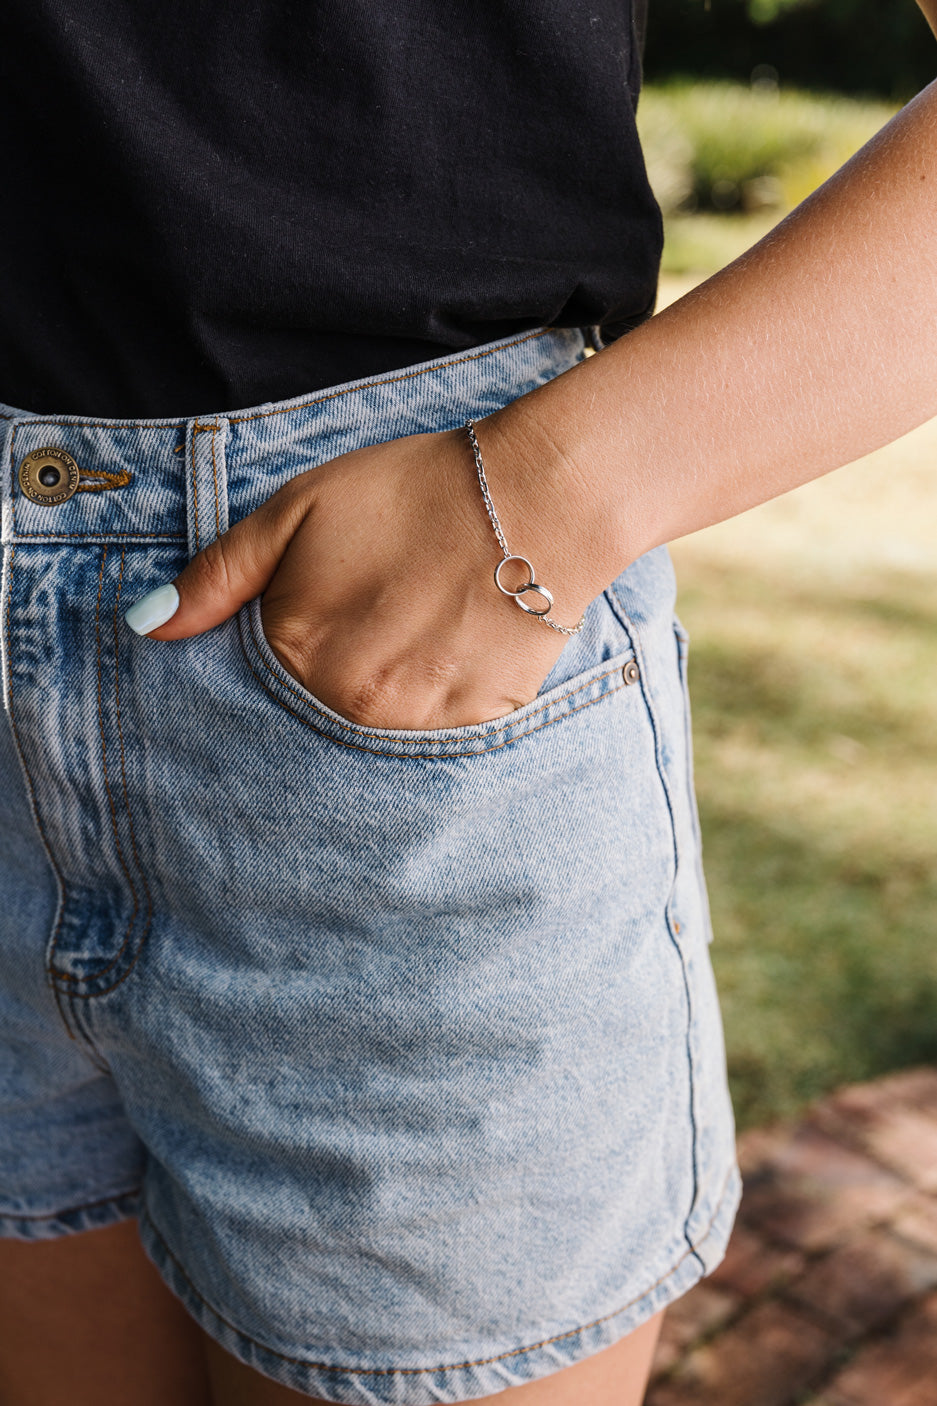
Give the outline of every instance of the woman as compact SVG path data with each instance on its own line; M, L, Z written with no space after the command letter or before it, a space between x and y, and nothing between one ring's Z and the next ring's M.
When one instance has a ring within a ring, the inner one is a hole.
M160 9L159 23L104 0L94 7L14 8L10 102L24 127L19 194L9 232L4 511L4 929L3 1393L20 1402L240 1403L501 1401L638 1406L662 1310L721 1258L739 1195L693 802L680 630L665 543L843 464L937 413L937 259L933 247L937 90L933 84L753 252L649 322L661 231L635 140L641 16L611 2L570 18L565 5L321 7L310 17L273 4L231 23L212 7Z

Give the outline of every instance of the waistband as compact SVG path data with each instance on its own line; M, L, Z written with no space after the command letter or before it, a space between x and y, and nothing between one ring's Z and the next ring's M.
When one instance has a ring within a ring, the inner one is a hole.
M356 447L419 432L445 430L486 415L584 359L587 346L596 346L592 329L540 328L461 352L295 398L238 411L181 418L130 420L27 412L0 404L0 422L5 468L0 476L3 544L22 543L188 540L190 554L200 550L232 523L255 509L290 477ZM44 475L59 501L36 502L37 475Z

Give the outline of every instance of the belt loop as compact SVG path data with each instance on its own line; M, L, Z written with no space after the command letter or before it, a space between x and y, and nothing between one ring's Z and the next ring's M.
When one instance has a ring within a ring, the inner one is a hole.
M602 350L605 344L602 338L600 325L593 325L584 329L586 343L592 347L597 352Z
M225 450L229 421L218 415L201 419L197 417L186 424L185 468L187 489L187 514L189 555L193 556L228 529L228 509Z

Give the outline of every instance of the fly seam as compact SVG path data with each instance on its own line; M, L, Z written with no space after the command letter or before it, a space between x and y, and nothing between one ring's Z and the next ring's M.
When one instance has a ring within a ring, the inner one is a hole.
M12 593L12 578L16 547L11 549L7 589L5 628L5 653L10 674L8 695L10 725L32 802L32 812L60 890L59 909L54 929L48 942L45 960L45 971L52 988L61 1023L70 1039L78 1043L66 1017L59 992L52 979L54 955L63 922L67 898L67 888L63 874L55 856L40 814L37 793L15 722L13 703L13 684L11 660L11 647L10 612Z
M115 642L115 707L120 747L122 783L130 836L132 852L146 900L147 910L146 922L132 959L122 973L108 986L101 989L75 991L72 996L76 999L89 999L106 994L113 990L127 978L139 959L151 927L154 909L151 894L137 848L126 780L125 753L119 704L118 615L125 553L121 553L121 566L114 609L113 622ZM102 976L114 966L127 944L125 939L123 946L110 963L94 974L93 981Z
M117 542L125 540L144 540L157 539L167 541L186 540L186 533L139 532L135 533L126 532L113 534L97 533L90 530L83 532L23 532L18 539L21 542L27 542L35 538L80 538L90 543L96 541L106 542L111 541Z
M102 695L102 655L100 633L100 605L108 548L106 544L102 554L95 614L95 634L97 662L97 710L101 745L104 779L118 859L132 896L133 906L121 947L109 963L93 975L98 976L109 970L119 959L127 945L139 907L139 899L136 888L126 863L118 829L116 811L111 788L107 762ZM74 981L81 979L72 973L61 973L64 980Z
M123 1192L116 1192L110 1196L55 1212L42 1214L0 1213L0 1220L39 1222L49 1221L70 1216L82 1211L90 1210L105 1205L113 1204L130 1196L139 1195L142 1190L142 1185L136 1185Z

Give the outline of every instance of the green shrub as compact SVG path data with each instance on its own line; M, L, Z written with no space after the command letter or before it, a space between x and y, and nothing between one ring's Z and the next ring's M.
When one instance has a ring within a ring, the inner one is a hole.
M893 115L895 106L834 96L822 97L794 91L779 92L769 81L752 86L728 82L692 83L680 82L645 87L639 106L638 123L651 182L665 215L692 210L743 211L792 208L837 168Z

